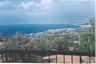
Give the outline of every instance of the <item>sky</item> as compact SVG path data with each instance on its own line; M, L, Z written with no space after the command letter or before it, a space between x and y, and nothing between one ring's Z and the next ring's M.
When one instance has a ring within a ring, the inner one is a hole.
M68 23L72 23L85 22L89 20L87 19L94 17L95 15L95 1L93 0L0 0L0 24L57 24Z

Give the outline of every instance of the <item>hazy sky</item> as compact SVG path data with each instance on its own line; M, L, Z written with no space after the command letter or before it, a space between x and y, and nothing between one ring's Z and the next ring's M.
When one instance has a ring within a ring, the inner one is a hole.
M88 20L88 18L94 17L95 13L95 3L94 5L95 1L93 0L79 0L81 1L77 0L0 0L0 24L23 24L27 23L28 24L34 24L32 23L39 24L47 24L45 23L49 24L56 23L54 24L63 23L68 23L77 22L84 21Z

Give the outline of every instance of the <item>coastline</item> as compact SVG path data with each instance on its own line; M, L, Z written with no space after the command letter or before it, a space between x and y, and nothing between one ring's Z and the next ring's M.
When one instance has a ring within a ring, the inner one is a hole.
M73 28L71 29L81 27L76 25L70 24L26 24L22 25L24 24L20 24L18 25L0 25L0 33L4 35L10 35L8 36L13 35L17 34L16 33L16 32L20 32L24 34L37 33L42 32L46 32L52 30L59 30Z

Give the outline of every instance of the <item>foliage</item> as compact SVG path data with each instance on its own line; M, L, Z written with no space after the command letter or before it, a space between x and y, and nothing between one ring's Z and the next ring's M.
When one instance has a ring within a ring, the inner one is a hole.
M95 49L95 35L91 33L85 33L87 34L82 34L81 37L81 50L84 51L88 52L96 50Z
M83 32L71 31L67 32L66 30L64 35L60 35L59 34L59 33L61 34L62 32L62 31L60 32L58 32L51 35L47 35L41 34L43 35L38 35L38 37L33 37L24 35L21 33L17 32L15 36L13 36L7 37L9 38L4 41L5 45L6 48L3 49L17 50L17 49L20 50L36 50L34 49L41 50L50 50L61 51L59 50L66 51L87 51L85 52L95 51L95 23L94 19L90 19L89 21L91 26L92 27L90 27L88 32ZM86 29L88 29L87 27Z
M81 36L81 41L80 39L81 45L81 50L84 51L88 52L93 51L95 51L95 21L92 17L89 21L91 26L89 29L89 32L83 33Z

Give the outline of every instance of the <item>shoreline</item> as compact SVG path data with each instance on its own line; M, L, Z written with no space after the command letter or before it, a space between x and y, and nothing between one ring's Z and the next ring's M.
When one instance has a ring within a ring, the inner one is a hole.
M19 32L23 34L37 33L43 32L47 32L53 30L62 30L69 29L72 28L70 29L80 28L80 26L72 25L67 24L69 25L66 24L54 24L56 25L53 24L49 25L48 23L46 27L46 25L38 25L34 26L36 25L32 26L31 24L27 26L27 24L25 25L19 25L13 26L15 25L8 26L4 25L6 26L3 25L0 30L0 34L8 36L15 35L17 31L18 32Z

